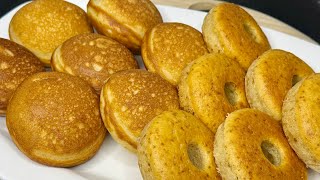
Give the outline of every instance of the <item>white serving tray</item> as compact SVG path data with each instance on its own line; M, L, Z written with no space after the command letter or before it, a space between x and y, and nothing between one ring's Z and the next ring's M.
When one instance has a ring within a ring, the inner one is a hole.
M71 168L57 168L45 166L32 161L19 151L12 141L6 127L5 118L0 116L0 180L40 179L44 179L48 180L53 179L66 179L70 180L77 179L89 179L93 180L106 179L142 179L139 169L136 155L128 151L113 141L110 135L108 135L98 153L89 161L81 165ZM266 28L262 28L268 38L272 48L282 49L293 53L302 59L313 68L316 72L320 72L320 46L315 45L291 36ZM200 31L206 13L202 12L158 5L158 7L165 22L181 22L192 26ZM24 5L20 5L8 13L0 19L0 37L9 39L8 32L9 22L16 11ZM67 0L77 5L85 10L88 0ZM309 179L313 180L320 179L320 174L309 169Z

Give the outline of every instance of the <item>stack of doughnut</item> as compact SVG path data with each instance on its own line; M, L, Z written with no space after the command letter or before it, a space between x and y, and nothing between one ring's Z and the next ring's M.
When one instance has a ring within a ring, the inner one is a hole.
M315 73L305 62L293 54L279 49L272 49L265 34L253 18L239 6L229 3L222 3L212 9L205 17L201 32L188 25L180 23L163 23L161 15L154 4L148 0L90 0L87 7L87 14L74 4L59 0L36 0L26 5L15 14L10 23L9 31L11 41L0 38L0 114L5 115L8 130L18 149L31 159L45 165L61 167L72 167L87 161L96 154L104 140L107 130L117 143L137 155L141 173L144 179L307 179L307 166L320 173L320 107L320 75ZM141 54L143 62L138 62L133 54ZM42 72L45 66L50 66L53 72ZM93 26L99 34L93 33Z

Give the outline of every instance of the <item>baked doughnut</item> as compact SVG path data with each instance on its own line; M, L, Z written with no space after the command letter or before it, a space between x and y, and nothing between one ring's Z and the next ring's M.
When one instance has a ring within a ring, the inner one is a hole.
M5 114L6 112L8 102L12 94L18 86L26 77L35 73L43 71L45 67L41 63L38 58L25 48L11 41L1 38L0 39L0 116Z
M153 3L149 0L90 0L87 6L87 12L90 19L93 25L98 32L110 37L125 45L128 48L137 54L140 53L140 48L143 37L147 30L153 27L157 24L162 22L162 18L159 12Z
M106 133L104 126L99 113L99 103L98 98L91 87L84 81L80 78L63 73L55 72L45 72L32 75L22 82L14 93L9 103L7 113L6 124L12 139L18 148L27 156L31 159L40 163L51 166L64 167L69 167L81 164L89 159L96 153L103 141Z
M282 124L284 132L287 137L290 144L302 161L304 161L307 166L313 169L318 172L320 172L320 149L319 145L320 137L320 113L319 115L320 109L319 105L320 101L320 74L314 74L307 77L303 80L298 83L292 88L291 88L287 94L283 104L283 113Z
M177 85L180 79L181 73L184 67L195 59L207 53L207 50L204 42L201 33L192 27L184 24L178 23L163 23L158 25L148 31L144 38L141 51L142 57L146 67L149 71L158 73L161 77L165 79L174 85Z
M138 151L138 160L141 174L145 180L154 179L220 179L220 177L216 170L213 154L213 144L214 134L199 120L187 112L180 110L173 110L171 111L166 111L155 117L144 129L139 140Z
M305 165L297 156L291 148L283 132L280 124L269 116L257 110L251 109L243 109L231 113L219 127L215 136L214 147L214 153L215 161L218 167L218 171L223 179L290 179L307 179L307 171Z
M275 50L270 50L261 55L258 59L254 61L248 70L245 80L246 88L246 95L251 108L254 108L266 113L272 117L277 120L281 120L282 116L281 110L284 98L286 94L293 85L300 80L308 75L312 74L313 70L303 61L294 55L288 52L281 50L273 49Z
M86 81L99 93L100 93L102 87L110 75L118 71L130 69L134 69L138 68L137 62L135 60L132 53L124 46L116 41L112 39L105 36L100 35L91 33L85 33L73 37L66 41L56 49L52 57L51 65L53 70L68 73L80 77Z
M183 71L181 80L178 86L180 104L183 109L194 114L215 133L217 128L224 120L227 114L235 110L248 107L248 105L245 94L244 79L245 73L238 63L222 54L207 54L197 59L188 65Z
M156 74L143 70L127 70L111 75L101 91L100 104L101 115L105 125L114 140L126 148L131 151L136 152L138 138L145 125L157 115L166 110L179 109L179 102L176 88Z
M53 51L66 40L78 34L84 33L93 32L92 26L90 25L85 12L80 7L62 0L36 0L38 1L33 1L21 8L13 17L9 26L9 31L10 39L17 43L22 45L35 54L44 64L50 65L50 62Z
M206 16L203 23L202 30L205 41L210 52L216 52L223 53L229 57L238 61L241 66L246 70L247 70L252 62L260 55L265 51L270 49L269 43L265 35L259 26L253 18L244 10L240 7L234 4L228 3L222 3L210 10L210 12Z

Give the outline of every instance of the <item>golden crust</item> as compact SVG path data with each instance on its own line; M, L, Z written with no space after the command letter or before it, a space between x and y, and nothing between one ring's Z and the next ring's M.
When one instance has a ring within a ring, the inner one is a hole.
M307 179L307 171L305 165L297 156L291 148L283 132L280 124L269 116L257 110L251 109L243 109L234 112L229 115L223 124L219 128L216 134L214 149L214 155L221 177L227 179Z
M238 61L241 66L246 70L247 70L252 62L261 54L266 50L271 49L269 43L265 35L259 26L253 18L244 10L240 7L234 4L228 3L222 3L210 10L210 11L205 18L202 28L204 39L207 45L210 52L219 53L223 53L229 57Z
M104 86L101 93L100 104L101 114L106 127L114 139L119 143L131 151L136 152L137 140L142 130L149 121L157 115L166 110L179 109L179 102L176 88L156 74L141 70L127 70L112 74Z
M244 71L237 62L221 54L207 54L197 59L185 68L182 74L181 80L178 86L180 104L183 109L192 113L199 118L215 133L218 127L224 120L227 114L235 110L248 107L248 105L245 94L244 79L245 75ZM231 95L229 101L228 99L229 91ZM233 86L231 88L227 85Z
M295 151L300 158L305 162L307 166L313 169L318 172L320 172L320 150L319 146L320 136L320 116L319 114L320 110L319 105L320 95L319 91L320 87L320 74L314 74L307 77L291 88L287 94L283 104L283 116L282 121L283 129L286 135L291 146Z
M162 18L159 12L152 2L148 0L90 0L87 6L88 15L92 23L98 32L108 36L118 41L123 44L135 53L140 53L141 42L146 31L152 28L157 24L162 22Z
M99 104L98 97L87 83L79 78L62 73L54 72L46 72L44 73L38 73L27 78L17 89L13 95L8 107L6 122L10 134L17 147L27 156L31 159L40 163L52 166L65 167L75 166L84 162L91 158L99 148L103 141L106 133L99 111Z
M0 115L4 115L6 112L8 102L11 96L20 83L27 77L35 73L39 72L44 71L44 67L37 57L28 50L22 46L11 41L4 39L0 38Z
M143 39L141 47L141 56L143 61L146 68L149 72L156 73L156 68L154 63L153 63L149 54L150 53L148 47L150 43L151 39L149 38L151 33L154 29L154 28L150 29L146 32L146 33Z
M288 52L281 50L274 49L268 51L264 53L256 60L252 64L248 70L245 81L246 85L246 92L247 98L251 108L255 108L259 110L268 114L277 120L281 120L282 116L281 110L282 108L282 104L286 94L296 81L301 79L313 73L313 70L304 62L300 59L294 55Z
M213 155L213 144L214 134L200 121L189 113L179 110L175 110L171 111L166 111L155 117L144 129L139 140L138 151L138 156L140 171L144 179L220 179L220 177L216 170Z
M38 1L33 1L23 7L15 14L10 23L9 30L10 39L24 46L35 54L44 64L50 64L50 60L53 52L56 48L66 40L78 34L92 32L93 30L84 11L76 5L60 0L36 0Z
M144 61L147 68L158 73L162 77L174 85L178 85L183 68L189 63L208 52L202 37L201 33L192 27L184 24L178 23L163 23L156 26L151 30L148 33L144 39L142 51L142 56Z
M96 34L90 33L86 33L75 36L66 41L56 49L52 57L51 65L53 70L68 73L77 76L83 79L89 83L99 94L102 87L111 74L115 73L122 70L133 69L137 69L138 65L134 58L133 54L124 46L116 41L108 37Z

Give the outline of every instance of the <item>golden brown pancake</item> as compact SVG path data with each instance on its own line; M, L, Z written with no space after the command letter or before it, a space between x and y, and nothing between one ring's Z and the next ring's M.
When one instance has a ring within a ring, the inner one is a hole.
M245 108L249 106L246 99L244 83L245 73L238 63L222 54L209 54L202 56L191 63L185 68L182 74L181 80L178 86L180 104L183 109L194 114L197 117L215 133L218 127L224 120L227 114L232 112L238 109Z
M9 132L13 141L22 152L31 159L40 163L51 166L64 167L69 167L78 165L87 161L96 153L103 141L106 133L99 111L99 101L98 97L92 88L84 81L80 78L63 73L55 72L46 72L42 73L38 73L29 77L21 83L13 95L8 107L6 121Z
M301 160L309 167L318 172L320 172L320 149L319 145L320 139L320 106L319 108L320 100L320 74L313 74L308 76L303 80L298 83L292 88L291 88L287 94L283 104L283 114L282 123L283 129L286 135L291 146L295 151Z
M174 85L177 85L180 79L181 73L183 69L186 65L192 61L208 52L202 37L201 33L192 27L184 24L178 23L162 23L149 30L143 40L141 52L143 60L146 66L149 71L158 73L161 77L165 79Z
M136 152L138 138L145 125L157 115L166 110L179 109L179 102L176 88L156 74L143 70L127 70L111 75L101 91L100 104L101 115L105 125L115 141L131 151Z
M108 37L96 34L90 33L78 35L66 41L56 49L52 57L51 65L53 70L70 74L75 76L79 76L86 81L100 94L101 89L104 84L110 75L118 71L130 69L137 69L138 67L137 63L134 58L132 53L124 46L116 41Z
M213 143L214 135L202 122L187 112L180 110L174 110L170 111L166 111L155 117L144 129L139 140L138 151L138 156L140 171L144 180L155 179L208 179L212 180L217 179L221 179L216 169L213 155L214 147Z
M153 27L157 24L162 22L162 18L159 12L155 6L151 1L147 0L90 0L87 6L88 15L93 25L98 32L114 39L123 44L135 53L137 54L140 53L140 48L143 37L147 30Z
M34 55L28 50L20 45L8 40L0 38L0 115L4 115L6 112L8 102L12 94L21 82L27 77L35 73L40 72L44 70L44 66L35 55Z
M142 55L145 65L149 71L158 73L162 77L174 85L178 84L183 69L186 65L194 60L199 57L207 53L207 50L201 33L192 27L184 24L178 23L163 23L156 26L147 33L143 40L142 50Z
M246 77L246 94L250 107L254 108L266 113L272 117L277 120L281 120L282 116L281 112L284 98L287 93L292 86L300 80L314 72L305 62L294 55L288 52L281 50L273 49L275 50L270 50L261 55L258 59L254 61L248 70Z
M223 179L271 179L307 179L307 170L304 164L297 156L291 148L283 132L280 124L269 116L257 110L251 109L242 109L229 114L224 123L220 125L215 136L214 149L214 155L218 170Z
M222 3L210 10L210 12L206 16L203 23L202 30L204 38L210 52L219 53L223 53L229 57L238 61L241 66L246 70L247 70L252 62L260 55L265 51L270 49L269 43L265 35L259 26L253 18L244 10L240 7L234 4L228 3Z
M93 32L93 30L84 11L80 7L62 0L37 0L31 2L23 7L15 14L10 23L9 30L10 39L17 43L22 45L35 54L45 64L49 65L52 54L55 49L66 40L76 35L83 33Z

